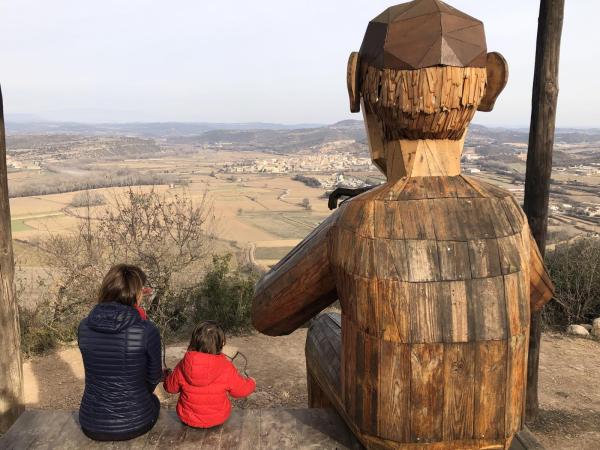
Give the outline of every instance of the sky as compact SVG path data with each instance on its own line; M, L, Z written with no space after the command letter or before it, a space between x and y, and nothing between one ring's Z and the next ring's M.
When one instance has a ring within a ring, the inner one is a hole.
M348 55L360 47L368 21L396 2L376 0L210 0L0 0L0 78L7 117L90 122L159 121L219 122L329 123L362 116L349 112L345 78ZM529 127L539 0L452 0L447 3L485 22L488 50L501 52L510 65L510 82L491 113L478 113L473 122L491 126ZM600 127L600 39L596 33L600 2L596 0L566 0L561 61L558 127Z

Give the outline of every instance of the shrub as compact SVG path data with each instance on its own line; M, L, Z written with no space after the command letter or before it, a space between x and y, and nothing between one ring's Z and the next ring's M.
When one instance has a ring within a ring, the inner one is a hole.
M299 205L309 211L313 208L312 207L309 199L308 198L304 198Z
M258 278L258 273L249 267L238 267L236 271L231 268L231 254L213 256L212 265L208 270L202 282L195 301L195 318L197 322L205 320L216 320L226 331L233 332L247 331L251 326L250 314L254 285Z
M106 199L101 193L93 191L83 191L75 194L70 204L71 207L85 207L100 206L106 204Z
M43 306L46 311L38 310L33 326L41 329L50 327L60 340L70 340L75 336L77 325L95 303L100 284L105 274L112 265L123 262L138 265L147 273L149 283L158 293L149 304L143 304L153 321L165 332L167 325L172 329L181 326L186 316L186 302L190 302L189 291L198 283L189 281L204 263L212 245L212 238L208 228L212 219L212 207L206 200L195 206L186 194L173 196L161 195L153 190L147 192L130 189L124 197L116 197L106 209L95 216L80 216L77 230L69 235L53 235L39 244L53 279L47 293L50 300Z
M556 288L555 298L544 309L543 316L545 324L552 327L563 327L570 324L589 323L594 319L600 317L600 239L588 237L557 245L554 251L547 253L546 261L550 274Z

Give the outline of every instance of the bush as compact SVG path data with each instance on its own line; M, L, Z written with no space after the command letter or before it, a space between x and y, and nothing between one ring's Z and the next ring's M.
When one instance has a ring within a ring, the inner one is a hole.
M106 201L105 197L101 193L93 191L83 191L75 194L70 204L71 207L88 207L104 205Z
M238 267L236 271L231 269L231 254L213 256L212 266L208 270L201 284L195 303L195 318L197 322L205 320L216 320L227 332L241 332L249 330L251 326L250 314L254 285L258 278L258 273L249 267Z
M51 328L47 320L43 318L39 308L35 310L31 310L19 307L19 316L21 335L21 350L23 354L28 356L36 354L41 354L52 350L56 348L61 340L59 334Z
M556 288L555 298L547 305L543 312L544 323L551 327L564 327L570 324L589 323L594 319L600 317L600 238L582 238L575 241L557 245L554 251L547 254L546 261L550 274Z
M52 278L45 292L47 299L39 302L40 307L22 324L26 342L31 342L31 351L35 352L43 345L35 343L46 336L35 334L50 331L58 340L67 341L75 337L79 321L88 314L95 303L100 284L105 274L112 265L123 262L138 265L147 273L149 285L159 293L145 307L151 318L163 332L179 328L189 316L190 292L199 286L193 275L202 268L212 246L212 237L209 230L212 218L212 207L205 198L200 204L194 204L187 194L169 196L159 194L153 190L149 192L131 189L124 195L113 199L112 203L94 217L80 215L77 229L69 235L52 235L40 243L43 258Z

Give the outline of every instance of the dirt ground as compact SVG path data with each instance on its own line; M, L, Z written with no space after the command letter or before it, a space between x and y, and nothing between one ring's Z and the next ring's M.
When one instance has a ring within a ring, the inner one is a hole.
M544 334L543 339L540 367L540 394L541 412L538 421L531 425L531 429L548 450L600 449L600 342L586 339L568 337L560 334ZM257 380L257 391L248 399L236 401L234 406L242 408L289 407L305 407L307 401L304 352L306 330L302 329L286 337L272 338L257 334L229 339L225 353L232 355L239 350L248 358L248 373ZM73 410L78 408L83 388L83 367L78 349L73 346L47 356L33 358L25 362L24 367L26 404L28 408ZM185 343L167 347L167 364L172 368L185 351ZM176 402L176 396L169 396L159 386L158 393L164 406L172 408Z

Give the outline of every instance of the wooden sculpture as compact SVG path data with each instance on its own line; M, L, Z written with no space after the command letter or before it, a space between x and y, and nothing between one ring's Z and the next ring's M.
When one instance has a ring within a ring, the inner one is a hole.
M258 282L253 305L253 323L258 330L269 335L289 334L339 298L342 315L321 315L310 326L306 347L309 399L313 407L333 406L368 449L507 449L515 433L522 428L530 311L541 308L552 296L553 288L521 208L507 190L461 175L460 162L466 129L477 109L489 111L507 82L507 66L500 54L487 53L482 23L437 0L418 0L390 8L369 24L361 50L349 57L348 82L351 109L356 112L362 104L373 161L387 177L386 183L347 201Z

